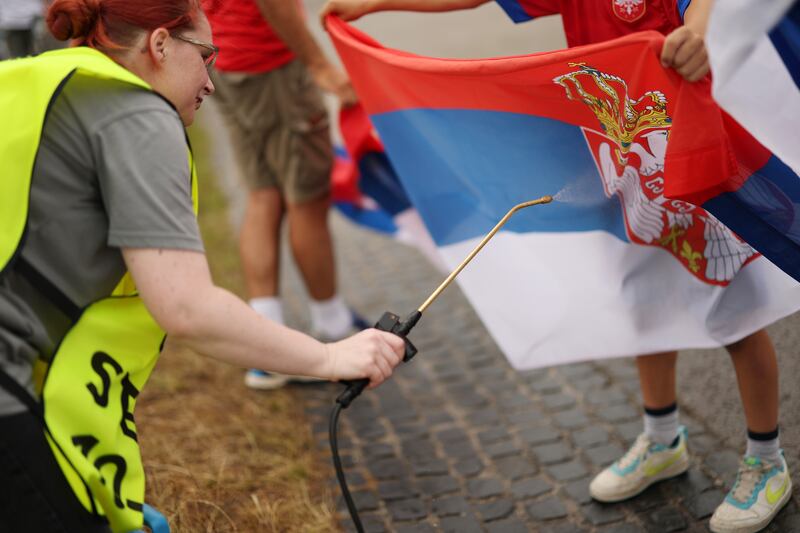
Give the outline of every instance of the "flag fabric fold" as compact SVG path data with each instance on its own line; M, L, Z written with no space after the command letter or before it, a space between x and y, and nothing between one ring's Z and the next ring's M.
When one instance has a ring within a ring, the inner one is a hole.
M711 190L724 191L742 168L725 128L727 119L711 101L709 83L687 84L675 72L661 68L658 56L664 37L655 33L643 33L600 44L527 56L474 60L431 59L385 48L368 36L335 18L326 22L335 45L405 191L421 217L445 264L453 269L508 210L518 203L550 194L558 201L518 212L459 277L460 285L502 350L516 368L529 368L593 358L632 355L675 349L713 347L733 342L800 308L800 286L703 209L673 196L698 197Z
M714 78L714 97L732 118L725 116L728 134L735 147L738 166L730 175L721 190L700 190L697 201L777 265L796 279L800 278L800 132L800 2L792 0L777 0L765 3L742 0L727 0L715 3L707 34L707 45Z
M727 0L714 3L706 38L710 61L714 74L713 90L716 101L762 143L785 162L796 173L800 173L800 72L800 3L796 0L776 0L766 3L759 3L746 0Z

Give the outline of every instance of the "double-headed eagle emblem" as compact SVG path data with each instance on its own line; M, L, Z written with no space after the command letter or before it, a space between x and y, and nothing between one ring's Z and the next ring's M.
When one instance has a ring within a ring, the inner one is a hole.
M611 0L614 14L619 18L627 22L633 22L641 18L644 14L646 10L646 5L645 0Z
M649 90L636 100L629 96L627 84L623 79L582 64L570 64L578 70L556 77L553 81L565 89L567 98L584 103L597 117L601 131L582 128L603 182L607 197L618 196L623 207L626 229L630 240L638 244L660 247L672 254L689 271L703 282L726 285L745 263L755 256L754 250L705 210L683 201L667 199L664 195L664 164L671 120L667 110L667 97L659 90Z

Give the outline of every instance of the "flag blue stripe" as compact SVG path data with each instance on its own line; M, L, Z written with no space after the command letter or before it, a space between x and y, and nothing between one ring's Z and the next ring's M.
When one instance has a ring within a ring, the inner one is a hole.
M519 0L496 0L500 6L515 23L525 22L533 19L522 7L518 1Z
M386 211L393 216L411 207L410 201L385 153L371 152L363 155L358 164L360 176L359 181L359 187L362 193L372 198Z
M769 33L769 37L773 45L777 51L798 88L800 88L800 2L796 2L787 14Z
M564 190L563 196L571 201L523 211L510 220L505 229L516 232L567 232L603 230L627 242L621 206L616 198L609 200L604 193L601 179L580 128L559 121L536 116L492 111L453 109L412 109L379 114L371 117L387 147L389 157L413 203L424 220L435 242L441 246L481 236L488 232L510 208L521 202Z
M800 178L777 157L772 156L766 165L753 174L739 190L720 195L706 202L703 206L776 265L794 278L800 281Z
M800 178L776 156L772 156L764 167L755 172L735 194L747 205L750 211L760 217L767 223L796 243L800 245L800 218L798 210L800 206ZM756 248L758 243L753 243Z

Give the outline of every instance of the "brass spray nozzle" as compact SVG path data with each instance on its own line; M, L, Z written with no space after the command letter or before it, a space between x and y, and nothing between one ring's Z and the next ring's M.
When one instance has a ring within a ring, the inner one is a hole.
M513 214L522 209L536 205L549 203L553 201L553 196L547 195L538 199L525 202L518 204L509 210L505 215L460 264L425 301L417 310L422 314L427 308L455 278L477 254L485 245L499 230Z
M481 241L462 262L426 300L420 307L403 320L392 312L385 312L375 327L380 330L392 332L404 339L405 345L405 354L403 360L407 362L417 353L417 349L408 338L408 334L417 323L426 309L465 267L516 211L533 205L549 203L553 201L553 197L548 195L538 199L518 204L511 209L506 214ZM344 381L347 387L336 399L336 405L332 411L329 426L329 435L334 464L343 495L349 511L357 530L361 532L363 528L354 502L347 486L344 472L338 452L337 435L336 431L339 414L342 409L346 409L354 399L358 397L369 384L369 379L363 378L352 381Z
M404 362L408 361L416 355L417 349L408 338L408 334L417 323L426 309L441 293L498 231L515 212L534 205L549 203L553 201L553 197L548 195L535 200L521 203L509 210L506 214L458 266L425 301L419 308L411 313L404 320L387 310L375 326L379 330L392 332L404 339L405 343L405 349ZM342 409L347 408L353 400L361 394L370 381L365 378L353 381L344 381L348 388L335 399Z

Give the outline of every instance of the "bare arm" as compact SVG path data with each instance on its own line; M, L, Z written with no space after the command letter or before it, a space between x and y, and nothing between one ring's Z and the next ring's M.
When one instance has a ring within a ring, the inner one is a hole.
M714 0L692 0L689 6L684 13L684 25L691 29L704 38L711 12L714 4Z
M474 8L485 3L490 0L329 0L322 9L320 15L323 20L329 14L335 14L347 21L356 19L367 14L382 11L407 11L430 12L443 12Z
M372 387L387 379L403 355L403 341L396 336L371 329L337 343L324 344L308 336L263 318L230 292L213 285L205 256L197 252L174 250L142 249L123 249L123 256L146 306L156 321L167 333L172 341L186 346L197 352L244 367L332 379L352 379L369 376Z
M661 56L661 62L666 67L671 67L678 71L687 81L693 82L705 77L709 71L710 67L704 41L704 37L714 0L693 0L684 14L684 25L678 28L668 35L665 41Z
M322 89L336 95L344 106L351 105L358 100L346 74L332 64L325 55L319 45L309 31L299 6L296 0L257 0L258 5L264 17L285 44L293 51L296 56L308 69L317 85Z

